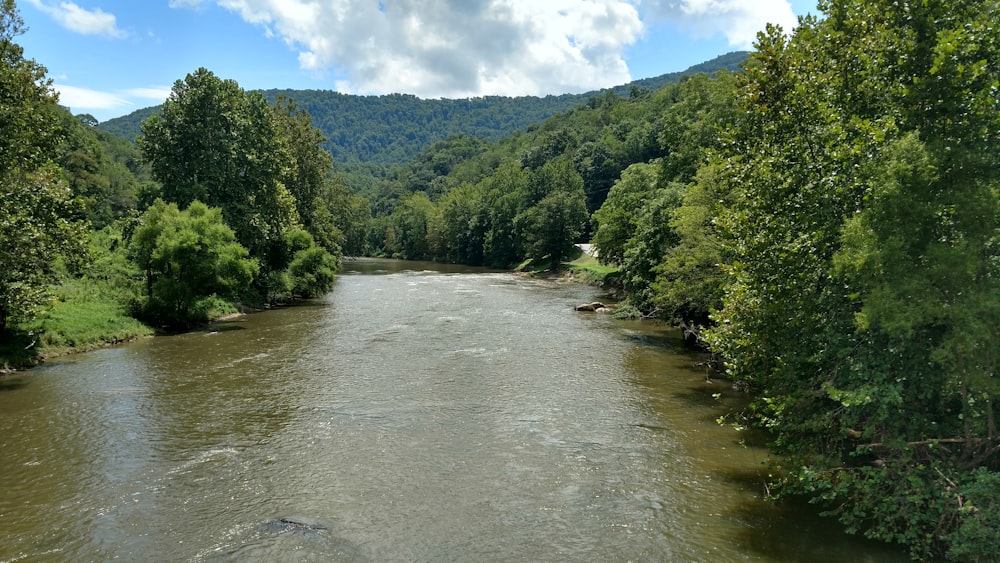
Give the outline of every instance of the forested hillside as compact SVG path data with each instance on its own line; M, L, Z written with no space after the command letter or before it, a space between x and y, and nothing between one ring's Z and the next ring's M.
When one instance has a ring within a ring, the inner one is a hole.
M266 90L263 95L272 103L280 96L289 98L312 116L313 124L328 138L322 146L330 152L336 164L362 163L374 165L376 169L409 161L427 147L452 135L461 134L496 141L585 103L602 92L540 97L510 97L494 96L466 99L421 99L411 95L399 94L376 96L358 96L318 90ZM653 90L692 74L734 68L746 58L747 52L736 52L725 55L683 71L641 80L614 89L622 96L632 91ZM141 123L158 110L156 106L135 111L125 116L109 120L98 125L101 129L133 141L139 133Z

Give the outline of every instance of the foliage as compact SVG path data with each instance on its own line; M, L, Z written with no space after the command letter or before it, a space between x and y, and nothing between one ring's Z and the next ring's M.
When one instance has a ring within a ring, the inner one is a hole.
M574 248L574 244L583 232L588 217L582 179L568 160L563 159L548 162L531 176L529 183L529 192L540 199L515 218L514 226L521 231L525 245L526 256L539 261L548 258L551 269L557 269Z
M270 246L298 222L297 201L284 183L289 180L306 199L316 188L316 176L322 173L323 159L309 150L308 123L288 106L282 108L283 116L280 121L259 92L245 92L233 80L222 80L203 68L176 82L160 113L144 122L139 147L162 186L162 199L186 207L196 200L221 209L226 222L234 231L238 241L260 260L265 270L280 269L266 261ZM288 139L295 139L295 159L289 156ZM309 208L315 201L306 201L300 204ZM301 172L301 178L291 172Z
M321 191L322 204L318 206L313 218L314 226L313 231L319 244L335 255L346 254L352 256L365 255L368 249L368 237L371 226L371 205L368 199L351 191L340 177L325 182Z
M584 193L580 189L573 191L555 191L545 197L519 217L519 225L523 232L528 256L537 260L548 259L551 269L557 269L565 258L571 254L575 242L582 232L587 218Z
M343 235L334 223L328 200L323 197L327 180L333 169L330 154L321 147L325 139L320 131L312 127L311 116L287 98L279 97L274 106L274 111L277 123L277 131L288 154L287 163L282 176L282 182L294 200L297 215L302 225L323 247L332 252L340 253L339 239Z
M975 523L962 519L963 485L975 471L997 468L1000 439L995 423L1000 341L993 327L1000 315L996 251L1000 226L998 140L1000 133L1000 71L992 63L1000 54L1000 13L995 3L967 0L912 3L845 1L823 2L824 19L805 18L790 38L774 27L761 35L739 89L740 116L734 123L732 142L721 148L716 162L724 189L732 190L718 219L731 276L710 342L726 359L729 373L756 391L751 420L774 431L775 445L790 469L780 473L774 490L807 494L828 507L847 527L875 538L906 544L917 559L939 556L951 549L951 554L995 553L995 540L981 544Z
M45 75L46 69L34 61L23 57L23 49L13 41L24 29L13 0L4 0L0 6L0 335L5 331L10 321L23 322L36 316L48 301L48 285L57 280L55 264L61 256L79 264L85 255L85 226L78 220L82 211L68 189L59 179L58 170L51 162L55 156L60 139L55 104L58 99Z
M262 93L272 103L282 97L289 99L312 117L312 121L326 139L321 147L331 154L339 169L352 175L351 186L358 189L365 176L380 176L385 166L398 165L411 161L430 146L458 134L496 142L553 116L582 105L602 92L540 97L513 97L491 96L477 98L424 100L408 95L357 96L330 91L306 90L269 90ZM747 57L744 51L721 56L685 71L642 80L614 89L618 96L628 96L631 91L653 91L678 81L687 75L734 67ZM160 110L154 107L142 109L125 116L109 120L97 126L130 141L140 134L140 124Z
M274 245L270 261L277 268L268 274L266 282L266 290L271 302L283 301L295 295L308 298L319 296L332 288L336 270L339 268L339 260L325 249L316 245L311 234L305 230L295 229L287 232L282 243Z
M130 247L130 255L145 273L146 299L141 311L145 318L173 326L183 326L206 321L212 296L232 300L249 287L258 270L257 261L249 258L247 250L238 243L233 232L223 221L220 208L211 208L196 200L183 212L173 203L168 204L159 200L140 217L140 226L135 230Z
M655 192L659 179L656 166L644 163L636 163L621 172L621 178L616 181L602 207L593 214L593 221L596 227L592 242L597 247L602 263L620 265L624 260L627 245L637 229L638 217L636 211L645 207Z
M74 196L80 198L85 208L86 218L93 228L100 229L118 219L136 211L143 193L149 190L149 171L139 163L139 152L133 145L94 128L84 116L74 116L60 107L57 111L64 136L59 148L57 160L66 181Z
M982 562L995 561L997 557L996 544L997 532L1000 528L1000 498L996 495L1000 487L1000 473L980 468L969 476L955 500L960 502L958 507L959 521L948 539L950 546L947 554L949 559L960 561L973 561Z
M653 303L668 317L691 325L710 326L710 313L721 308L727 277L722 265L728 262L716 219L727 205L731 204L730 197L731 191L723 181L722 166L717 160L699 168L693 182L684 190L681 204L672 215L669 224L676 235L676 243L666 250L661 262L652 269L655 276L651 290Z
M296 295L307 298L317 297L329 291L332 287L335 280L335 273L339 267L339 261L323 248L314 246L297 252L288 269L288 275L291 281L292 292Z

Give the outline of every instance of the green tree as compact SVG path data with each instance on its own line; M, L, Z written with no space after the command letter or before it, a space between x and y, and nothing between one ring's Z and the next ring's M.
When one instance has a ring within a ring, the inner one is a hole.
M306 298L313 298L321 295L332 289L335 278L335 274L339 267L339 260L320 246L314 246L297 252L287 271L291 280L293 293Z
M644 311L653 310L655 268L665 255L677 242L677 235L671 225L673 214L681 202L684 186L676 182L663 182L659 163L635 163L623 172L600 209L594 213L593 222L597 227L592 242L596 245L601 262L618 265L621 270L622 287L627 292L629 303Z
M582 233L587 220L586 199L581 189L574 192L558 191L548 195L524 214L520 220L529 257L539 260L548 259L552 269L557 268L572 251L575 242Z
M437 240L441 241L441 258L448 262L475 265L482 265L484 258L484 248L489 211L483 201L482 186L465 183L445 195L438 204L440 214L439 231L436 235Z
M568 159L563 158L547 163L531 175L528 185L529 203L540 194L544 194L541 199L529 207L516 218L514 223L522 234L528 256L536 260L549 259L551 268L556 269L565 257L571 253L574 244L584 231L589 217L587 212L583 181Z
M311 233L316 241L330 251L340 252L338 240L343 234L327 221L331 213L323 196L325 185L333 169L331 154L321 147L326 140L321 132L312 125L311 116L288 98L278 97L274 106L277 128L288 155L288 164L284 169L282 181L294 200L298 216L304 228Z
M656 276L653 286L653 303L663 311L665 317L684 322L689 325L706 327L710 325L710 314L721 307L727 281L727 277L722 265L729 262L716 219L730 203L731 190L724 183L723 164L715 160L699 169L694 182L684 190L682 202L673 214L669 224L677 236L676 243L667 250L661 263L654 268Z
M636 210L636 220L635 231L626 244L621 267L621 283L628 296L628 301L642 311L654 311L656 307L654 303L655 294L653 285L656 277L656 267L660 264L664 257L678 242L678 236L672 226L674 215L681 203L684 190L683 183L667 182L653 192L644 206Z
M181 211L176 204L158 200L140 217L140 225L133 234L129 249L131 257L145 273L147 294L143 310L144 316L157 322L183 326L208 320L208 310L214 297L233 300L249 287L259 269L257 261L248 257L248 251L238 243L233 232L224 222L220 208L211 208L196 200L185 210Z
M323 202L314 215L314 221L317 225L316 231L326 235L337 232L339 236L335 242L340 246L341 252L350 256L362 256L367 252L369 231L372 224L371 205L368 199L351 191L342 179L336 178L325 182L321 195ZM321 237L318 242L329 250L329 243L324 243Z
M711 342L726 358L732 375L749 383L760 394L752 410L755 421L775 431L775 446L787 458L777 490L807 494L824 503L851 530L862 530L870 537L904 543L918 559L945 554L951 541L973 541L977 534L955 535L958 528L977 530L976 522L995 521L995 505L968 510L966 491L989 479L973 475L998 470L997 404L998 340L992 325L1000 313L996 253L1000 223L999 197L1000 71L992 62L1000 58L1000 12L995 2L965 0L910 3L846 0L822 3L826 18L805 18L790 38L773 28L761 35L740 87L741 115L723 155L727 185L735 190L730 208L722 214L733 273ZM951 546L953 552L983 552L984 545Z
M411 260L426 260L434 258L432 251L433 245L428 236L436 211L435 206L424 192L416 192L401 200L390 219L394 228L394 238L399 247L399 257Z
M634 236L639 218L639 213L647 204L657 189L659 178L656 166L642 163L632 165L621 173L621 178L615 182L602 206L593 215L595 230L592 242L598 249L600 258L602 263L619 265L623 263L626 249L630 239Z
M154 115L143 123L139 146L144 157L150 162L154 176L162 185L162 197L183 207L197 200L221 209L226 223L235 231L238 241L256 257L266 258L272 244L281 244L283 233L298 223L295 199L284 184L286 170L292 162L275 113L259 92L244 92L234 80L222 80L206 69L202 68L176 82L159 115ZM268 272L273 268L264 261L262 265Z
M662 173L665 179L687 184L692 181L699 168L704 164L710 149L720 148L727 129L737 119L736 106L737 74L721 71L715 74L698 74L683 80L676 88L677 101L664 112L660 121L661 128L658 135L659 142L666 155L661 159Z
M59 149L58 163L73 194L81 199L85 207L87 220L93 228L99 229L136 210L140 187L140 181L125 164L114 159L111 153L112 148L109 136L90 125L85 117L72 115L67 111L59 108L60 122L64 137Z
M60 258L78 260L85 255L86 243L85 226L78 220L83 211L67 187L60 182L58 170L51 163L56 156L60 140L56 109L57 95L51 88L51 81L45 77L46 69L34 61L23 57L23 48L14 41L25 29L13 0L3 0L0 4L0 332L4 331L11 320L26 320L34 317L48 299L48 285L57 280L55 265Z
M488 223L484 244L484 259L490 265L500 267L508 267L523 259L523 241L521 235L514 227L517 216L523 209L527 200L528 175L525 169L516 161L507 161L500 165L492 175L483 181L485 206L489 211Z

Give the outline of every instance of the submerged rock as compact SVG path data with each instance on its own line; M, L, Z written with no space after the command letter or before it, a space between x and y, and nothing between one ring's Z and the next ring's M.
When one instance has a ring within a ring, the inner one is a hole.
M315 520L299 517L282 517L265 523L264 527L269 530L276 533L294 532L309 533L318 533L325 532L329 530L327 526Z

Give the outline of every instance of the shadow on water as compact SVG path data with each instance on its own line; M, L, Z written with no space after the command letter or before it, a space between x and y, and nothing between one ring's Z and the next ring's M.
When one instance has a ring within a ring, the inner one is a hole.
M765 500L767 476L765 466L755 470L741 470L727 469L718 471L717 475L744 490L758 491L756 498L751 497L730 510L726 517L741 525L734 535L735 542L748 554L779 561L801 561L839 563L845 561L868 563L901 563L910 560L905 551L897 546L848 534L842 528L835 518L820 516L821 508L800 497L792 497L775 500ZM865 544L864 554L859 552L859 544Z
M6 392L17 391L27 387L27 382L21 378L9 375L6 376L0 375L0 393Z
M674 352L684 352L683 341L679 331L670 330L666 325L644 321L619 321L625 329L623 337L626 341L638 346L654 347L661 348Z
M25 331L8 329L0 331L0 364L0 368L5 363L11 367L16 368L30 367L38 364L40 359L38 353L37 336Z

